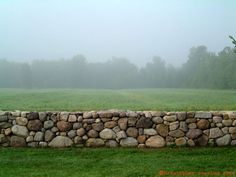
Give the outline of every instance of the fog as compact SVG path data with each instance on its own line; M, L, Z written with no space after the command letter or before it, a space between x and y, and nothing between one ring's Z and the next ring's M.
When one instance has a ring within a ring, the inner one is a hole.
M152 61L153 56L159 56L167 62L176 66L180 66L188 60L189 49L194 46L205 45L212 52L219 52L226 46L232 46L231 42L228 37L228 35L236 36L236 25L235 21L236 13L236 0L230 0L144 0L111 0L72 0L68 1L62 0L10 0L0 1L0 22L1 26L0 35L0 58L5 58L10 61L30 61L37 59L55 60L61 58L69 59L78 54L84 55L89 62L104 62L113 57L121 57L125 58L139 66L145 66L146 63Z

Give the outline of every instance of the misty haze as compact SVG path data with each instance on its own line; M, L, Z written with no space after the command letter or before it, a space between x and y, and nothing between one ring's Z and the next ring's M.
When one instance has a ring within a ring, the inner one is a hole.
M234 6L235 2L231 0L223 1L177 1L173 0L163 1L150 0L146 1L68 1L24 1L1 1L0 6L0 19L2 27L0 33L0 87L12 88L134 88L185 87L208 88L236 88L236 73L234 67L236 61L232 41L227 37L231 35L235 36L236 25L232 20L236 14Z

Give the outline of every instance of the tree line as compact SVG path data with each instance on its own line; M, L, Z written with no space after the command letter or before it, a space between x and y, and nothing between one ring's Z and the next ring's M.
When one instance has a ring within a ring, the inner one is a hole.
M160 57L153 57L152 61L147 63L144 67L140 68L125 58L114 58L106 62L90 63L87 62L85 57L81 55L78 55L68 60L63 59L57 60L35 60L30 63L22 63L12 62L2 59L0 61L0 87L3 88L84 88L115 89L138 88L203 88L226 89L236 89L236 55L231 47L226 47L218 53L209 52L205 46L191 47L187 62L178 68L171 65L167 65Z

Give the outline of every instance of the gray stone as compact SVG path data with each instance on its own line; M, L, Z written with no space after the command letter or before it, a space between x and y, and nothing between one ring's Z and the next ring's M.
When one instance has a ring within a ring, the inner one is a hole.
M55 137L49 144L48 143L49 147L53 147L60 148L72 146L73 142L70 138L62 136L59 136Z
M70 130L67 135L68 135L68 137L72 139L77 135L76 130Z
M26 138L26 142L33 142L34 141L34 137L31 135Z
M40 142L38 141L43 141L44 134L41 132L36 132L35 136L34 137L34 141Z
M74 123L73 125L73 129L76 130L80 128L82 128L82 123Z
M213 122L216 123L221 123L222 121L222 117L216 116L213 117Z
M46 142L39 142L38 146L43 148L48 146L48 143Z
M44 127L45 129L49 129L53 127L54 126L54 122L51 120L46 121L44 123Z
M186 122L182 121L180 123L179 129L185 132L189 131L188 130L188 127Z
M45 141L48 142L52 140L55 136L55 134L49 130L46 130L44 137Z
M177 117L179 121L182 121L186 119L187 115L187 113L185 112L177 112L176 115L177 113Z
M232 140L231 142L231 146L236 146L236 140Z
M153 136L146 140L146 143L145 143L147 147L150 147L155 148L164 147L165 146L165 142L164 138L158 135L154 135L156 136Z
M86 146L89 147L100 147L105 145L104 140L103 140L99 138L89 138L86 142Z
M21 112L19 110L15 110L17 111L11 112L11 115L14 117L20 117L21 116Z
M60 115L60 119L61 121L65 121L66 122L68 120L69 114L68 112L61 112Z
M195 114L195 118L199 118L208 119L212 118L212 113L210 112L205 112L199 111L201 112L196 112Z
M12 124L8 122L0 122L0 129L4 129L8 128L12 126Z
M100 132L99 135L102 139L107 139L105 140L111 139L115 139L116 137L116 135L114 131L110 129L105 128L105 129Z
M47 118L47 113L45 112L39 112L39 118L43 123Z
M73 123L77 121L77 119L76 115L69 115L68 122L73 122Z
M166 114L164 112L156 111L152 111L150 112L153 118L154 117L162 117Z
M196 123L190 123L188 126L189 129L196 129L197 127Z
M164 121L162 117L153 117L152 120L155 124L160 124L164 122L162 121Z
M134 147L138 145L138 141L134 138L132 137L128 137L124 139L121 139L120 144L122 147Z
M232 124L232 120L230 119L226 120L223 120L222 123L224 126L231 126Z
M8 121L8 116L6 115L0 115L0 122L3 122ZM2 112L2 114L3 114L3 113Z
M216 144L219 146L225 146L230 144L231 140L231 136L228 134L226 135L223 136L223 137L216 139Z
M236 119L236 112L229 112L228 115L229 119Z
M218 128L211 128L210 131L209 138L213 138L211 139L217 138L223 136L223 132L217 127Z
M177 120L177 116L175 115L172 115L168 116L164 116L163 120L164 118L164 120L169 122L173 122Z
M7 139L5 135L4 134L0 134L0 144L7 142Z
M12 130L12 133L19 136L26 137L27 137L29 132L28 131L26 127L25 126L15 125L14 125L11 130Z
M99 131L103 130L104 126L102 122L98 122L100 123L93 123L92 126L93 129L99 132Z
M157 131L155 129L149 128L151 129L144 129L144 135L150 135L148 136L157 135Z
M24 126L27 125L28 121L29 120L23 117L16 117L16 124Z
M118 143L114 140L109 140L104 144L108 147L109 147L113 148L118 147Z
M88 119L92 118L92 112L85 112L84 111L83 116L84 119Z
M177 121L175 122L171 122L169 126L170 131L171 131L175 130L179 128L179 122Z
M184 132L178 129L178 130L171 131L170 130L169 135L176 138L183 137L184 136Z
M29 147L33 147L32 148L38 147L38 142L30 142L26 145Z
M125 132L125 131L122 130L122 131L117 132L116 135L118 140L126 138L127 136Z
M128 126L130 127L134 127L137 121L137 118L133 117L129 117L128 120Z
M128 112L127 113L127 117L137 118L138 116L138 114L136 112L130 111Z
M229 127L224 127L220 130L222 130L223 134L228 134L229 132Z
M229 127L229 133L233 134L236 133L236 127Z

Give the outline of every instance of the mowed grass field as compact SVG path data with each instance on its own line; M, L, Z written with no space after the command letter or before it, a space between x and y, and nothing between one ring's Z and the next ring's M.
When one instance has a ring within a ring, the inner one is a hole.
M29 177L27 176L36 177L96 177L136 177L177 176L216 176L220 177L225 176L236 176L236 149L232 147L230 148L224 147L226 148L174 148L152 149L124 149L120 148L116 149L96 148L93 149L87 148L51 149L40 149L26 148L22 149L4 148L0 148L0 176L6 177ZM182 171L184 175L176 175ZM167 173L173 173L169 175L163 175ZM191 171L191 175L186 173Z
M82 89L32 89L27 90L21 89L0 89L0 110L18 110L41 111L74 111L97 110L111 109L134 110L162 110L167 111L212 110L236 110L236 90L212 90L190 89L141 89L119 90L104 90Z
M75 148L59 149L9 148L0 148L0 176L37 177L60 177L64 176L81 177L144 177L169 176L236 176L236 147L212 148L213 147L204 148L165 148L156 149L118 148L114 149L102 148ZM32 90L6 89L0 89L0 110L20 110L43 111L79 111L90 110L113 109L136 110L163 110L167 111L210 110L236 110L236 91L232 90L203 90L181 89L157 89L123 90L96 90L74 89L54 89ZM179 175L182 171L184 175ZM168 175L165 173L173 173Z

